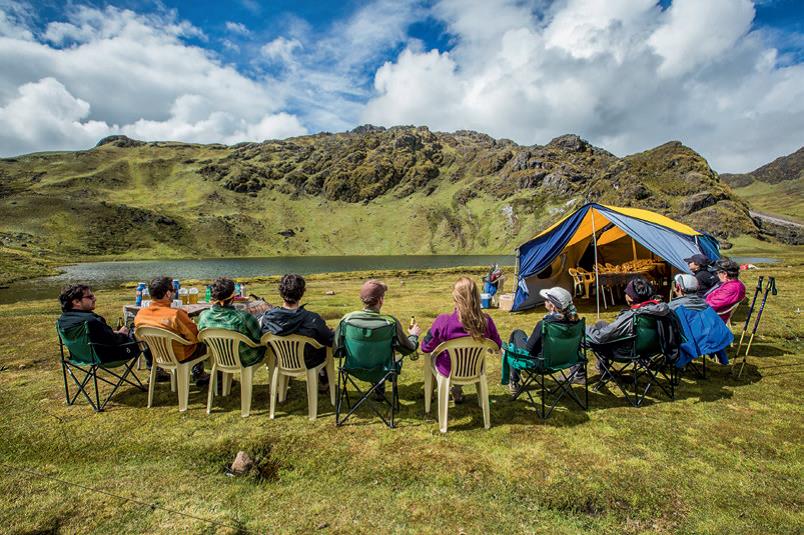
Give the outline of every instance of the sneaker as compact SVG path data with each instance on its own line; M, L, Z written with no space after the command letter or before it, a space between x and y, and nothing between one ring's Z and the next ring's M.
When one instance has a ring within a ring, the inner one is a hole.
M509 393L512 399L516 397L519 394L521 386L518 382L510 381L508 385Z
M463 395L461 386L456 385L451 387L451 396L455 404L461 404L463 401Z
M157 371L156 376L156 380L158 383L165 382L170 382L171 380L171 374L160 368L158 368Z
M328 381L321 381L319 377L318 388L318 392L321 393L327 393L329 390L329 385Z

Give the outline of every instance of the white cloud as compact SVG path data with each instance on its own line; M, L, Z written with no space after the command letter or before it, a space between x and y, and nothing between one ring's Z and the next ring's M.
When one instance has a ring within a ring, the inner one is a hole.
M285 63L292 63L294 51L302 48L302 44L296 39L289 39L281 36L262 46L260 50L263 56L272 61L279 61Z
M11 21L11 30L2 34L16 37L0 37L0 130L5 138L0 145L0 155L42 150L87 148L108 132L121 132L145 139L167 139L204 142L259 140L247 136L279 137L306 133L300 120L284 112L285 101L270 79L256 80L245 77L232 66L224 65L205 49L185 44L184 37L205 38L202 31L168 13L143 15L110 7L102 10L81 7L71 13L68 20L49 23L42 35L50 44L30 39L20 22L9 17L0 18L0 22Z
M244 35L248 35L252 32L242 23L230 21L226 21L225 26L229 32Z
M754 11L750 0L677 0L665 11L653 0L564 0L547 6L502 0L464 1L442 0L431 11L444 22L456 45L449 53L406 49L393 61L387 62L375 73L375 93L361 113L361 121L384 125L416 123L440 130L471 128L526 144L543 143L560 134L574 132L615 153L628 155L677 138L702 153L718 171L746 171L798 148L804 138L804 65L778 62L778 55L760 32L750 32Z

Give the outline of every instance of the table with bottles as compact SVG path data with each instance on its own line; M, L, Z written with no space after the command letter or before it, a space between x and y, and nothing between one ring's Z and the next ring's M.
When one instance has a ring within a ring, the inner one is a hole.
M242 300L236 300L233 304L234 307L248 312L253 316L258 317L265 311L273 306L261 299L242 298ZM205 310L211 308L212 304L204 301L195 303L189 303L185 304L178 300L174 300L172 307L184 309L191 318L195 318ZM123 306L123 317L125 325L129 326L133 324L133 320L137 313L143 306L147 306L148 302L144 300L143 305L127 304Z

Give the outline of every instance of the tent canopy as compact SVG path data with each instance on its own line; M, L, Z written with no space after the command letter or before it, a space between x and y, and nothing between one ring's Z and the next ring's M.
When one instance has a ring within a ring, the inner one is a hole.
M604 261L621 262L633 259L659 257L681 272L689 272L688 264L683 259L702 252L713 261L719 257L717 241L710 236L699 232L684 224L650 211L636 208L625 208L589 203L576 210L520 246L517 251L517 266L518 284L513 310L520 310L535 305L538 299L538 289L547 285L571 287L571 281L566 268L577 266L595 240Z

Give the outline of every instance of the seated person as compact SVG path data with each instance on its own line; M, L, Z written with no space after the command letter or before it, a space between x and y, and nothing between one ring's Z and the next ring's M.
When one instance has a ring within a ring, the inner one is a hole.
M537 357L542 353L542 322L549 322L574 323L579 321L576 308L573 303L571 294L566 289L559 287L540 290L540 294L545 300L544 305L548 312L543 319L538 321L529 337L521 329L513 330L508 341L519 348L528 350L531 356ZM519 385L519 369L510 368L509 391L514 396L518 393ZM585 375L585 369L579 371L579 375L582 379Z
M724 257L717 261L715 265L715 272L720 282L707 293L705 298L707 303L715 310L724 322L729 321L730 316L728 309L745 298L746 290L744 284L738 279L739 275L740 269L738 264L729 259Z
M249 338L252 342L259 343L261 335L261 330L257 319L251 314L243 310L236 309L232 304L235 296L235 286L234 281L228 278L222 277L215 280L211 286L211 298L213 306L201 313L198 324L198 330L213 328L226 329L240 333ZM243 343L239 343L239 356L243 367L251 366L261 361L264 357L266 348L263 346L255 348L250 347Z
M718 317L715 311L697 294L698 288L698 279L690 274L679 274L674 277L674 294L677 296L670 301L669 306L676 314L684 331L687 341L680 345L680 356L675 366L681 367L697 357L705 355L717 355L720 364L729 364L725 349L733 342L733 335L730 330Z
M105 363L132 359L139 356L141 351L138 345L133 344L134 340L125 326L115 331L108 325L103 317L93 312L96 304L96 298L90 286L82 284L74 284L64 288L59 297L62 313L58 320L58 326L60 330L66 332L81 325L86 323L88 328L88 335L91 342L100 345L95 347L95 352L100 360Z
M625 300L630 307L621 311L612 323L608 323L601 320L586 329L587 342L594 348L599 360L606 360L616 356L628 357L632 347L630 343L618 344L608 347L597 347L625 337L633 336L633 317L637 314L648 314L653 316L664 317L670 316L672 312L667 304L654 297L655 293L650 283L643 277L639 276L630 280L625 289Z
M702 297L714 286L719 282L716 275L709 270L710 261L709 258L702 254L696 254L688 258L684 259L698 282L698 289L697 294Z
M424 337L421 347L422 352L429 353L436 349L439 344L452 339L469 336L478 339L486 338L492 340L500 347L502 343L492 318L480 310L480 294L476 283L468 277L462 277L454 284L452 295L455 307L452 313L439 315ZM451 361L447 352L443 352L435 358L435 367L441 375L446 376L450 374ZM460 385L453 385L451 389L453 398L456 403L462 402L462 390Z
M393 316L381 314L381 309L384 304L384 297L388 286L380 280L370 279L363 284L360 291L360 298L364 306L362 310L349 313L340 322L348 321L353 325L364 328L372 329L384 325L389 321L393 322L396 326L396 336L397 348L402 356L414 353L418 347L418 338L421 332L420 325L414 324L409 330L409 335L405 336L401 323ZM375 399L383 399L383 391L379 387L375 392ZM337 350L337 339L335 345Z
M307 368L313 368L323 363L326 358L326 347L333 347L334 334L319 314L306 310L305 305L300 303L306 289L305 279L299 274L286 274L281 278L278 289L283 302L283 306L272 308L264 312L259 321L262 334L267 332L279 336L285 336L295 334L312 338L325 347L315 348L309 345L305 345L304 361ZM328 378L322 369L319 378L319 389L325 391L328 387Z
M171 278L165 277L160 277L152 280L148 287L151 298L150 305L139 310L135 317L134 322L135 329L144 326L163 328L177 334L192 343L186 346L173 341L173 349L178 361L183 362L191 360L205 353L206 347L197 340L198 329L185 310L178 308L171 308L175 293ZM199 362L192 368L192 377L198 387L205 386L209 381L209 375L204 372L203 363Z

